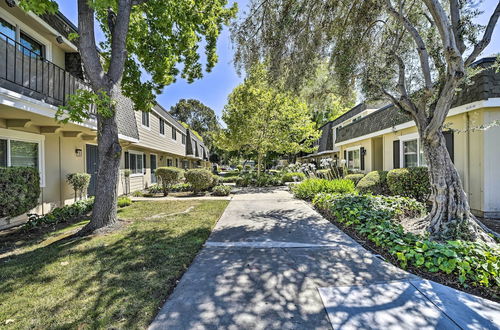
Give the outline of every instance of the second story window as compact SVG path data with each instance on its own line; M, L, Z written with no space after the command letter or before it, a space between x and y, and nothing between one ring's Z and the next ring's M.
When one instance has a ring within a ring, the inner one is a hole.
M146 127L149 127L149 112L142 112L142 125Z
M42 57L44 56L44 45L37 41L22 30L17 26L15 26L0 18L0 33L2 33L2 39L6 39L7 36L10 39L19 43L23 46L21 51L26 55L35 57L39 56ZM19 33L16 32L19 30Z
M173 140L177 140L177 131L173 126L172 128L172 138Z
M182 134L182 144L184 144L185 146L186 142L186 135Z
M165 122L163 118L159 118L159 131L161 135L165 135Z

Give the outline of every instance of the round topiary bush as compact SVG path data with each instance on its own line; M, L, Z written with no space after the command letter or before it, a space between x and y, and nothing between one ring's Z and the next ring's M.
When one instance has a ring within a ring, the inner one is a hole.
M390 193L387 183L387 171L372 171L365 175L358 183L356 187L359 192L363 194L386 195Z
M214 177L210 171L203 169L189 169L185 174L186 181L192 186L194 195L198 193L211 187L214 183Z
M393 169L387 173L387 183L391 194L396 195L414 198L419 201L423 202L427 201L430 193L430 186L429 175L427 167L414 167L410 168Z
M351 181L355 184L353 185L357 185L360 180L366 175L359 173L357 174L348 174L343 178Z
M164 196L167 196L170 190L171 186L179 182L183 178L184 170L174 167L158 167L155 172L156 176L161 179L162 188Z
M0 168L0 218L5 217L14 217L22 214L32 209L37 206L40 193L40 177L37 169L29 167L11 167L7 168Z

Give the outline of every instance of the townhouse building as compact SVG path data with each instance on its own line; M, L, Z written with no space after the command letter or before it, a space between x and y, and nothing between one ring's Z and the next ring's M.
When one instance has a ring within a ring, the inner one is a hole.
M77 32L77 28L60 13L40 16L25 12L16 6L10 7L6 1L0 1L0 167L13 166L31 166L39 169L41 181L41 193L38 207L31 212L46 213L55 207L74 202L72 188L66 183L66 175L82 171L92 175L91 184L88 190L89 195L93 194L95 187L95 174L98 170L97 137L97 123L89 106L90 118L82 123L70 122L64 124L55 120L55 114L59 107L65 105L70 95L79 89L89 88L85 82L81 61L76 45L68 37L70 33ZM157 182L154 171L158 166L174 166L185 168L209 167L207 148L199 138L174 119L160 104L155 106L148 112L136 111L131 100L122 95L117 105L117 118L120 142L123 147L119 193L143 189ZM27 220L25 215L12 219L0 219L0 228Z
M448 151L460 175L472 209L475 215L500 219L500 125L500 73L491 67L496 58L484 58L473 64L485 69L473 78L472 84L464 87L457 93L452 107L445 121L444 130ZM319 165L322 158L330 158L339 162L343 160L348 169L365 173L376 170L388 170L405 167L425 166L426 162L414 121L390 104L362 103L336 119L321 127L322 134L317 143L318 149L313 153L299 156L300 162L313 162Z

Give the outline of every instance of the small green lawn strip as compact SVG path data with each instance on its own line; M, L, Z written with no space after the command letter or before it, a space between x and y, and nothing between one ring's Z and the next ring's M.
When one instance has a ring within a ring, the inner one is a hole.
M0 328L8 322L8 327L14 329L39 328L145 328L156 314L158 309L171 292L200 249L227 205L228 201L198 201L185 201L137 202L119 210L119 217L125 225L114 232L77 239L66 238L68 232L76 229L74 224L67 225L70 229L48 235L44 241L35 243L27 248L18 248L14 254L0 258ZM159 217L152 221L146 220L156 214L170 214L184 211L194 205L191 211L172 216Z

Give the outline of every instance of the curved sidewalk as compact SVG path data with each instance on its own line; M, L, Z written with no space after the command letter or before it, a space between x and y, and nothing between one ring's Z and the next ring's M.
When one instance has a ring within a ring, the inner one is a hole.
M151 325L150 329L400 329L422 329L499 328L500 312L500 305L421 279L377 258L325 219L304 202L293 198L284 188L242 190L234 196L204 247L185 274Z

